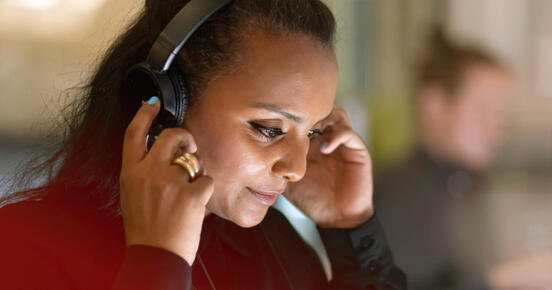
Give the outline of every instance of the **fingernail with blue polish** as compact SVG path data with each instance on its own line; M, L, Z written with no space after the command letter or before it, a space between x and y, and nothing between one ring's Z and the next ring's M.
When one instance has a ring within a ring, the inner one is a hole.
M321 144L321 149L325 149L328 145L328 142L324 141L326 142L323 142L322 146Z
M159 100L157 96L153 96L146 102L151 105L151 104L155 104L158 100L159 102Z

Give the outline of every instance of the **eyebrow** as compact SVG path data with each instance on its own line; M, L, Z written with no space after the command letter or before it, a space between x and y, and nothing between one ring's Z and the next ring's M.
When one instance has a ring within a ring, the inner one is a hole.
M285 117L298 123L299 123L303 122L303 118L300 117L277 105L273 104L265 103L253 103L252 102L251 107L259 108L271 111L279 114Z
M263 103L256 102L251 104L251 107L259 108L271 111L280 114L289 119L299 123L303 122L303 118L302 118L275 104ZM316 123L315 125L323 122L330 118L333 112L333 109L327 116L317 122Z

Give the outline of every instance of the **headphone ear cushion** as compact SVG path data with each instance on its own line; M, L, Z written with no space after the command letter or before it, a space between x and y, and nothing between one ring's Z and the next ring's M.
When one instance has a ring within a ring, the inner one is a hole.
M183 123L188 104L188 90L184 75L175 63L168 69L167 73L172 84L175 94L174 93L176 108L175 113L175 117L178 125Z

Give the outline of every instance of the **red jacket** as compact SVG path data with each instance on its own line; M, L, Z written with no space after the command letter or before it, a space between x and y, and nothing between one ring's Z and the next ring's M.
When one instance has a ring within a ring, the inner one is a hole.
M181 257L163 249L146 246L125 247L123 227L121 217L99 208L93 200L81 197L29 200L0 207L0 245L2 252L0 266L0 288L7 289L244 289L405 289L406 280L403 273L394 266L390 253L378 222L375 217L355 229L319 229L331 262L334 280L328 283L316 254L297 234L283 215L271 207L261 225L250 228L241 228L214 215L208 216L204 222L201 242L196 260L191 268Z

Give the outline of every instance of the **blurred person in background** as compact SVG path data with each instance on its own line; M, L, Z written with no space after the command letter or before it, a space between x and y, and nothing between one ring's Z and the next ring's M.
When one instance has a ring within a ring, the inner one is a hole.
M410 156L390 169L376 175L375 198L378 213L388 233L389 242L395 250L394 255L397 262L407 273L409 280L409 289L485 289L486 284L483 272L476 263L466 261L472 250L462 250L470 245L469 239L475 243L482 242L485 238L466 219L478 220L476 216L461 210L462 224L469 224L467 231L461 230L456 213L470 194L475 194L485 172L491 164L501 140L501 124L506 101L512 82L509 73L501 63L491 55L472 47L462 47L450 41L440 29L436 29L430 39L429 48L418 64L415 79L415 105L417 121L417 147Z

